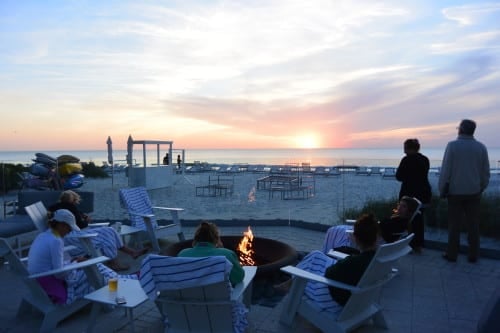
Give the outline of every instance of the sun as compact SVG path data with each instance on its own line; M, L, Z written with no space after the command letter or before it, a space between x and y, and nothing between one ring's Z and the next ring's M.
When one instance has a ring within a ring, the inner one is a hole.
M296 137L295 139L295 143L298 148L308 149L317 148L320 146L319 141L316 135L312 134L304 134L306 135L301 135Z

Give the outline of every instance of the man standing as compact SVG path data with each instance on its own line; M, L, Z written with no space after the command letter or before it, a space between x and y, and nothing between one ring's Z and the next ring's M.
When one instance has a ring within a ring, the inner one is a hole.
M476 128L476 123L468 119L463 119L458 128L458 138L448 143L444 154L439 181L439 189L441 196L448 198L448 240L447 251L442 255L447 261L456 262L460 244L460 225L465 222L468 234L468 244L469 248L468 257L468 262L477 262L480 247L479 226L480 204L481 195L489 183L490 171L488 153L486 147L480 142L474 139L473 135Z

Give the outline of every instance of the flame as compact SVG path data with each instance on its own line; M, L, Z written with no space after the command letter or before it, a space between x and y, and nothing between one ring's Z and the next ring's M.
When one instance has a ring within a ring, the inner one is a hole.
M254 237L251 229L249 225L247 231L243 232L243 237L237 247L237 251L239 254L239 260L242 265L248 265L250 266L255 264L255 262L253 258L252 257L254 253L254 251L252 248L252 242Z

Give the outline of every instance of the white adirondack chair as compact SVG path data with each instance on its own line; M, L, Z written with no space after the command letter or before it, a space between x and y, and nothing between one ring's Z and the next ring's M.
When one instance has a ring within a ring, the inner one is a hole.
M39 201L24 208L32 220L39 232L44 232L48 227L47 209L41 201ZM98 248L97 250L91 241L92 238L98 235L95 233L84 233L80 234L72 234L65 237L73 237L78 239L81 245L85 251L87 253L92 257L98 257L102 255L102 254ZM65 250L70 250L73 245L65 246Z
M25 266L13 251L4 238L0 238L0 256L5 258L9 266L19 277L25 283L27 291L18 309L17 316L19 317L30 312L32 308L41 312L44 316L40 329L40 333L53 332L59 322L71 315L91 302L83 299L77 300L71 304L65 305L54 304L36 280L37 277L49 276L61 273L75 269L84 269L90 284L96 288L103 286L103 281L102 276L97 269L96 264L105 262L110 259L104 256L90 259L86 261L65 266L63 269L53 270L30 276Z
M383 315L381 306L377 303L381 288L396 274L391 270L398 259L410 252L409 242L413 238L413 234L396 242L380 246L373 259L360 280L357 286L353 286L335 281L313 273L308 272L293 266L287 266L281 269L294 277L290 291L284 301L284 305L280 320L284 325L291 326L297 313L324 332L348 332L366 323L372 318L376 326L387 328L387 324ZM319 306L313 301L304 296L305 287L309 280L315 281L339 288L349 290L352 294L348 301L338 314L320 310Z
M160 253L160 247L157 239L173 235L177 235L180 241L186 240L181 228L181 224L178 215L179 212L185 210L182 208L177 208L153 206L149 198L146 188L142 187L134 187L136 188L120 189L119 193L121 206L127 210L132 226L146 231L151 242L154 250L156 253ZM162 210L166 210L170 212L172 219L172 223L167 225L158 225L153 209Z
M246 316L237 311L233 311L235 307L242 309L250 306L251 284L256 272L256 266L244 266L245 274L244 280L232 289L228 276L232 266L226 258L221 256L192 258L150 255L145 258L141 267L140 282L147 295L155 301L166 322L165 332L172 333L188 332L209 333L227 333L242 332L245 328Z

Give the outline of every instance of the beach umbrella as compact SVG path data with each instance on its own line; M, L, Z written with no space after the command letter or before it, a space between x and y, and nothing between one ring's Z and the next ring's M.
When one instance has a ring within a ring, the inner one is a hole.
M127 155L126 160L127 158L127 163L129 166L132 165L132 160L133 144L133 140L130 134L127 141Z
M106 142L107 144L108 159L108 163L111 165L113 165L113 156L112 145L112 141L109 135L108 138Z

